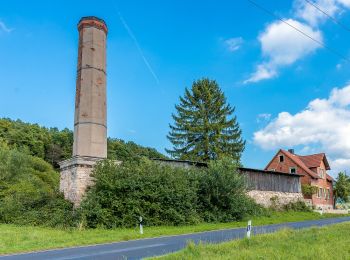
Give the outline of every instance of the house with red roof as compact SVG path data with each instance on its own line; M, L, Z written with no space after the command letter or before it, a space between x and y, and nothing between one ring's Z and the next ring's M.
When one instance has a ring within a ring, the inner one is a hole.
M330 168L326 155L323 153L308 155L299 155L295 154L293 149L287 150L280 149L265 168L265 170L283 172L293 174L298 174L302 175L301 180L301 184L306 186L310 185L315 187L316 193L310 196L304 196L305 201L319 209L319 208L326 209L333 209L333 184L334 180L327 172Z

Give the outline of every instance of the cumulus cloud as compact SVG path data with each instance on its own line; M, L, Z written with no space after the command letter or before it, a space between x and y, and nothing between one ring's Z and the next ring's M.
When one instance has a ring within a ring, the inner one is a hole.
M322 151L326 152L332 163L331 167L336 171L350 169L350 140L349 136L350 130L350 84L342 88L334 88L327 99L319 99L312 100L304 110L293 115L288 112L282 112L264 128L254 133L254 143L264 149L269 150L274 150L283 147L293 147L297 146L302 147L301 150L316 150L311 147L317 147Z
M281 67L291 64L320 48L320 45L301 34L297 31L281 21L276 21L267 26L265 30L260 34L259 39L261 45L262 53L266 61L258 65L256 71L252 73L248 79L244 81L244 83L257 82L261 80L272 78L277 76L277 70ZM300 22L292 19L287 19L286 22L296 28L306 33L319 42L323 41L322 33L318 30L312 28L306 24Z
M230 52L232 52L236 51L240 48L244 41L242 37L237 37L235 38L230 38L225 40L224 42L227 48Z
M301 33L308 35L323 44L323 39L322 32L318 29L322 23L331 17L336 17L342 13L345 9L350 8L350 0L294 0L294 7L292 11L292 18L287 19L283 19L288 25L279 20L273 22L265 28L265 30L259 35L258 39L260 43L263 57L263 61L258 64L256 69L244 83L252 83L276 77L280 68L289 65L293 64L304 57L312 53L323 45L317 43ZM299 32L291 27L298 28Z
M4 22L0 21L0 31L2 31L6 33L9 33L13 31L14 30L6 26L6 24Z

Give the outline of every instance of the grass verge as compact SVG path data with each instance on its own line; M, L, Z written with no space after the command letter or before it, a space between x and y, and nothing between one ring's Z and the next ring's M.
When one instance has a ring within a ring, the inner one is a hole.
M88 229L84 230L72 229L57 229L41 227L23 226L0 224L0 254L6 254L40 250L67 247L87 245L111 242L124 241L134 239L146 238L170 235L184 234L189 233L231 228L242 227L246 226L246 220L228 223L206 223L190 226L171 226L145 227L143 236L139 234L137 229L123 229L121 228L109 230L105 229ZM322 215L314 212L293 212L273 212L270 216L256 217L251 218L254 226L261 225L274 224L286 222L293 222L307 220L335 217L339 217L339 215L326 214Z
M249 240L248 239L236 240L219 244L203 244L195 245L191 243L182 251L164 256L158 257L152 259L199 259L203 260L208 259L221 259L219 260L230 259L350 259L350 222L338 224L320 228L314 228L299 230L293 230L287 229L279 231L275 233L256 236Z

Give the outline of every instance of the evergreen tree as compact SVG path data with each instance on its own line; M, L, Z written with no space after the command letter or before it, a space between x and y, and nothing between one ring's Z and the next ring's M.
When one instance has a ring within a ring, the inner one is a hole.
M180 104L175 106L177 113L172 115L174 121L174 125L170 125L170 131L167 137L173 145L173 150L166 150L171 156L177 159L204 161L215 160L225 157L229 157L237 161L239 161L245 145L245 141L243 141L241 135L242 133L236 118L234 115L235 108L230 106L227 102L224 94L215 81L204 78L193 83L191 90L186 88L184 96L180 98Z
M346 203L350 201L350 178L345 172L341 172L339 173L334 186L334 201L336 205L337 200L339 200Z

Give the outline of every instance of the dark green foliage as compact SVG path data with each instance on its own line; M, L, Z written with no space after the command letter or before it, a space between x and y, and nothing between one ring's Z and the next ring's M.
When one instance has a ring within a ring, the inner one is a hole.
M173 145L173 150L166 150L173 158L200 161L206 161L219 159L225 157L230 157L238 162L244 149L245 143L241 137L241 130L234 114L235 108L227 104L225 96L215 81L204 78L194 82L190 90L186 88L184 96L180 98L180 104L175 106L177 113L172 115L174 121L174 125L170 125L170 131L167 137Z
M346 203L350 201L350 177L345 173L341 172L339 173L334 186L334 191L335 201L336 203L338 199L340 202L344 202Z
M71 157L71 152L73 144L73 133L68 128L61 131L56 128L48 128L42 127L37 124L24 123L20 120L0 119L0 139L8 145L8 147L17 149L37 157L41 158L50 163L56 168L58 167L58 162Z
M73 133L70 129L59 130L56 128L48 128L42 127L37 124L24 123L20 120L0 119L0 147L5 145L10 148L14 148L26 153L43 159L58 169L58 162L62 161L71 157L72 156L73 138ZM143 147L132 142L124 142L124 140L108 138L108 157L112 159L116 159L121 161L132 160L141 156L145 156L149 158L166 158L165 156L153 148Z
M0 148L0 222L5 223L57 226L70 226L73 222L73 217L72 204L64 200L58 190L59 174L53 170L52 166L39 158L28 155L15 150L10 150L6 148Z
M312 195L317 193L317 187L315 186L313 186L309 184L303 184L301 185L302 189L302 192L303 196L310 198L311 198Z
M201 221L215 222L222 221L231 221L241 219L247 215L260 213L260 207L246 197L243 180L236 172L235 166L227 161L214 163L210 165L208 169L187 169L169 166L150 161L144 158L139 160L125 162L118 166L107 160L99 164L93 172L96 179L96 185L89 190L87 197L83 202L81 212L86 222L87 226L92 227L102 226L110 228L118 226L130 227L136 225L139 215L143 217L145 224L149 226L158 225L169 225L192 224Z
M95 227L100 225L109 228L119 226L136 226L139 216L142 216L146 225L159 225L163 224L172 225L196 223L198 219L194 206L196 203L196 183L191 175L187 171L180 168L171 168L168 166L162 166L146 159L139 159L141 160L128 161L117 167L113 161L107 160L98 165L94 171L94 176L96 179L96 185L89 190L87 198L82 205L82 209L89 227Z
M167 157L157 151L156 149L147 147L143 147L131 141L127 142L126 142L120 139L109 138L108 141L108 158L111 159L122 161L138 160L141 157L146 157L151 159L160 158L167 158Z
M244 178L238 173L236 163L232 162L232 160L226 158L222 160L209 162L209 168L202 172L199 179L198 194L198 210L204 221L209 222L213 221L226 222L237 220L249 215L256 215L261 213L261 208L256 206L255 202L245 195L246 185Z
M306 212L310 212L313 210L303 201L299 200L295 202L291 202L283 206L283 209L287 211L293 211Z

